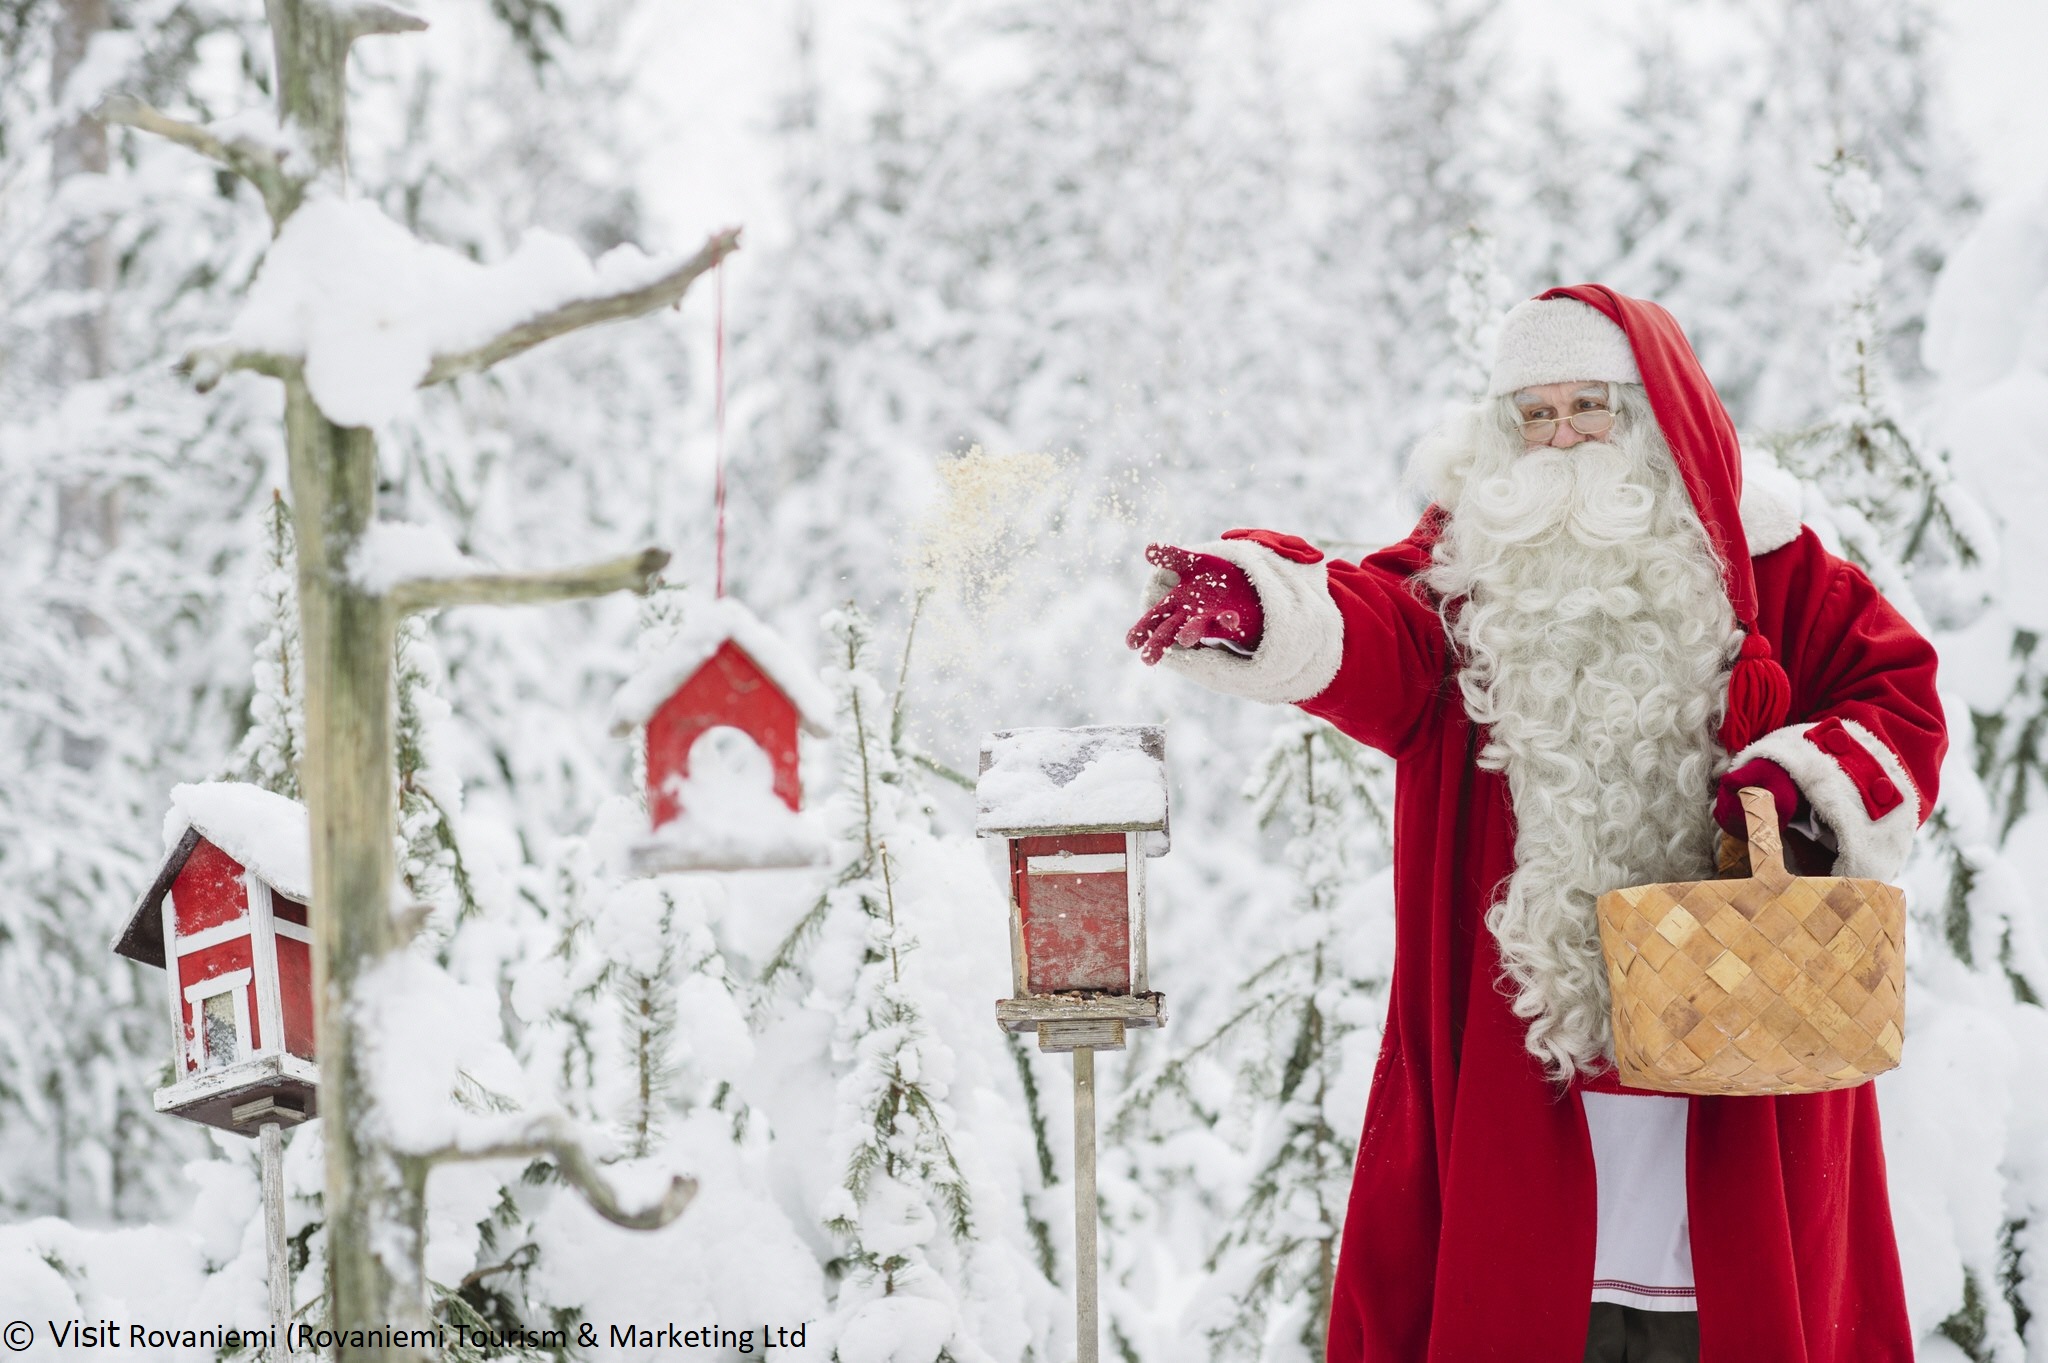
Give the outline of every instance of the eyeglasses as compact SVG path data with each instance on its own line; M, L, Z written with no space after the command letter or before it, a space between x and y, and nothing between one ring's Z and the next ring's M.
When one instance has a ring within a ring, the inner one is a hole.
M1534 445L1548 444L1554 437L1561 420L1567 421L1577 433L1589 437L1603 435L1613 427L1615 413L1606 409L1591 409L1571 414L1568 418L1551 418L1527 420L1520 423L1519 428L1525 440Z

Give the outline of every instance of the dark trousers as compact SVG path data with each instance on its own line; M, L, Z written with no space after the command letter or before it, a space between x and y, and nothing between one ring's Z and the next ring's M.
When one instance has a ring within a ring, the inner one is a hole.
M1604 1302L1594 1302L1583 1363L1697 1363L1699 1356L1698 1318L1695 1312L1651 1311Z

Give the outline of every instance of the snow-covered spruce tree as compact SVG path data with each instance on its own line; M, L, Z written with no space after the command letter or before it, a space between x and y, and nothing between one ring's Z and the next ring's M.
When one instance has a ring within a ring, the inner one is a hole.
M1353 143L1357 153L1339 166L1335 209L1327 225L1322 264L1330 281L1331 323L1340 333L1345 360L1339 371L1353 383L1357 425L1343 445L1377 451L1390 458L1426 430L1442 401L1463 395L1447 299L1455 258L1449 244L1469 226L1491 229L1504 186L1487 150L1500 142L1491 119L1506 118L1494 93L1503 85L1498 51L1501 0L1427 0L1419 27L1390 44L1390 62L1365 82ZM1520 239L1507 244L1523 252L1541 243Z
M1338 1247L1354 1159L1359 1111L1384 1010L1392 936L1389 886L1373 878L1387 866L1391 775L1384 762L1320 721L1293 713L1281 721L1247 788L1262 826L1285 830L1285 860L1296 881L1296 898L1275 933L1277 949L1245 976L1238 990L1245 1006L1215 1040L1238 1055L1239 1105L1257 1113L1250 1124L1251 1188L1210 1255L1226 1304L1207 1329L1217 1356L1314 1361L1322 1356Z
M229 742L247 663L233 637L247 570L241 513L254 510L267 449L237 403L204 410L169 374L168 336L186 326L219 324L261 233L242 230L229 197L188 196L170 217L147 221L179 154L135 147L84 116L110 78L161 90L194 66L197 45L228 60L211 89L241 88L232 68L238 21L209 4L161 7L50 0L8 6L0 21L0 371L0 583L12 623L0 645L0 733L12 757L0 782L0 986L23 1021L0 1038L0 1210L97 1218L147 1216L177 1196L178 1165L197 1149L197 1134L156 1116L149 1101L165 1056L161 991L146 969L107 962L104 947L159 850L164 790L211 768ZM196 468L187 453L203 440L213 458Z
M642 1238L599 1225L549 1167L535 1164L506 1188L495 1233L506 1268L479 1299L477 1285L465 1281L461 1294L498 1319L542 1327L553 1320L631 1319L651 1300L667 1300L677 1316L721 1321L814 1320L820 1315L822 1273L771 1191L771 1133L740 1092L757 1055L742 1003L744 990L718 940L727 906L753 908L715 876L634 877L623 871L626 844L645 829L645 812L623 796L601 809L588 835L560 840L527 878L538 914L519 929L520 951L507 994L525 1067L576 1119L609 1136L620 1170L691 1169L703 1187L689 1217L668 1233Z
M950 0L903 0L886 28L870 74L879 100L859 117L843 109L819 79L810 4L793 10L794 75L778 109L776 135L786 157L781 186L791 231L762 273L776 282L733 295L734 425L746 455L733 463L734 526L759 528L735 539L734 579L758 602L804 606L812 618L843 596L872 603L883 618L893 618L902 595L901 539L912 509L931 496L933 458L984 437L992 369L980 355L971 313L982 284L957 191L973 155L959 123L964 99L949 64L958 6Z
M462 785L445 749L451 709L441 691L444 673L424 616L411 616L400 627L396 642L395 730L399 803L398 832L404 847L399 869L404 885L416 902L434 906L438 941L448 942L460 920L478 911L477 895L458 835L462 806Z
M1244 789L1261 826L1285 836L1282 860L1292 874L1292 896L1258 906L1261 950L1246 961L1225 1021L1133 1083L1110 1129L1113 1140L1175 1141L1190 1119L1211 1128L1235 1150L1237 1193L1213 1209L1224 1229L1211 1237L1204 1281L1189 1320L1216 1358L1312 1362L1322 1355L1337 1253L1367 1083L1384 1008L1391 953L1391 895L1386 879L1390 774L1384 762L1318 720L1290 712L1278 722Z
M763 974L766 985L801 961L816 991L832 990L832 1059L838 1071L827 1157L839 1180L820 1208L821 1218L842 1249L829 1268L838 1284L825 1338L844 1363L928 1363L940 1359L962 1363L984 1357L961 1313L962 1262L975 1236L973 1197L956 1149L958 1134L946 1091L954 1069L953 1049L932 1031L905 964L918 945L899 909L900 861L891 846L929 830L930 808L908 779L890 739L892 704L870 667L871 631L864 617L850 605L825 617L833 651L825 677L838 702L841 723L840 784L830 806L837 847L830 885Z
M2042 953L2041 906L2002 852L1985 786L1974 766L1969 711L1946 695L1952 742L1940 793L1905 879L1909 895L1907 955L1912 1018L1903 1066L1878 1080L1909 1309L1926 1357L1967 1357L1975 1363L2018 1363L2027 1353L2028 1298L2045 1275L2024 1234L2048 1205L2048 1155L2026 1138L2038 1119L2013 1105L2031 1052L2048 1034L2039 1001L2048 985L2048 956ZM1835 379L1835 406L1820 422L1772 442L1779 460L1806 485L1807 520L1869 574L1891 601L1942 645L1985 611L1986 565L1994 550L1987 516L1953 478L1947 455L1910 432L1885 361L1881 262L1870 229L1881 205L1876 185L1859 159L1843 152L1824 168L1840 238L1835 337L1829 351Z
M1999 519L2005 576L1995 604L1973 628L1942 638L1944 684L1952 689L1951 721L1967 706L1975 726L1975 764L1991 795L1966 831L1976 840L1955 934L1980 970L1995 960L2017 1001L2004 1010L2020 1077L2012 1088L2002 1178L1977 1180L1980 1206L2004 1192L2004 1250L1994 1281L1973 1263L1955 1331L1965 1352L1989 1353L2002 1299L2036 1360L2048 1346L2048 1160L2048 1099L2030 1077L2048 1046L2041 960L2048 919L2040 909L2044 866L2048 866L2048 814L2043 814L2039 749L2048 703L2038 642L2048 629L2039 583L2047 518L2038 471L2048 467L2048 439L2031 417L2048 376L2048 355L2029 343L2025 319L2040 316L2048 295L2042 187L2011 184L1953 253L1934 291L1926 334L1927 362L1938 378L1939 410L1958 470Z
M303 800L299 773L305 747L303 650L298 621L296 555L290 510L280 493L274 493L265 518L265 544L255 606L264 631L255 651L248 727L230 765L230 775L291 799Z
M1501 316L1514 300L1498 259L1498 244L1491 231L1474 222L1453 236L1451 272L1444 292L1457 366L1457 391L1469 397L1484 393L1491 373L1495 337Z

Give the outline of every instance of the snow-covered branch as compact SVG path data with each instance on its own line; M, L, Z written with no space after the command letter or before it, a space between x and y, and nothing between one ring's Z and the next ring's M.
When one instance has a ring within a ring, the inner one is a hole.
M635 317L678 302L691 283L738 247L740 231L735 227L712 235L697 253L661 276L641 286L609 294L573 299L504 331L479 346L459 352L436 355L421 385L426 386L485 369L557 336L602 323Z
M673 1174L658 1200L630 1206L606 1177L604 1172L580 1143L569 1121L557 1114L546 1114L527 1121L502 1139L444 1147L423 1156L431 1164L480 1161L513 1158L551 1158L566 1181L576 1188L593 1210L610 1222L629 1229L654 1230L670 1224L686 1210L699 1189L695 1179Z
M225 137L213 128L177 119L134 97L115 94L102 100L92 115L106 124L132 127L161 136L228 168L259 189L274 225L282 223L301 200L305 181L284 169L284 151L278 144L265 142L243 131L230 131Z
M528 573L479 573L456 576L405 578L390 585L387 598L400 613L440 607L473 604L529 604L586 598L626 590L644 593L653 577L670 561L668 552L652 547L633 554L592 564Z

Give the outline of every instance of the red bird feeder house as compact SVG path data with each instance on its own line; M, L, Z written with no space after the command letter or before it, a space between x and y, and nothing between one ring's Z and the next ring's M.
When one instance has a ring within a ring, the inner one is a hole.
M315 1064L310 926L310 844L306 810L297 802L245 783L216 782L176 786L166 827L167 856L113 948L118 954L165 970L173 1028L173 1082L153 1095L156 1110L252 1137L264 1123L292 1125L316 1115L318 1074Z
M1036 1032L1041 1050L1122 1049L1127 1027L1158 1027L1165 1021L1162 996L1150 990L1147 976L1145 860L1168 850L1168 820L1163 729L1151 725L1006 730L989 735L983 746L977 792L977 834L1008 839L1013 998L997 1003L998 1023L1011 1032Z
M632 849L634 868L643 874L816 865L826 858L826 840L802 811L798 734L828 735L833 708L830 697L769 628L731 597L697 603L679 634L637 670L613 700L614 733L645 729L646 798L653 832Z

